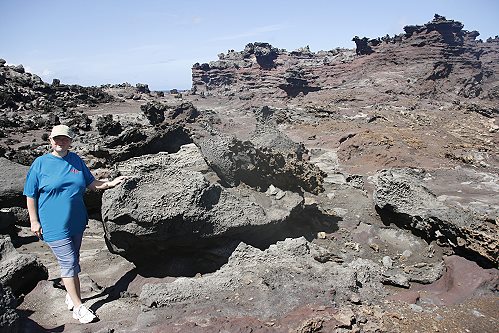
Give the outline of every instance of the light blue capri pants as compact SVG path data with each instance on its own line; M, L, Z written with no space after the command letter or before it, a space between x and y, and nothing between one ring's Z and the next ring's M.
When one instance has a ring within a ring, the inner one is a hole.
M61 273L61 278L70 277L74 277L78 275L81 271L79 261L79 257L80 249L82 241L83 233L64 239L50 242L47 242L57 259L60 267Z

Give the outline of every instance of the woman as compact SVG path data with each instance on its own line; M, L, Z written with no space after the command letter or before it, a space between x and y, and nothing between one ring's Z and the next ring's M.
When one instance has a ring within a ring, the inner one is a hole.
M89 220L83 198L86 188L93 190L102 190L111 188L123 182L126 177L118 177L112 181L104 181L96 180L80 157L76 154L69 151L73 136L68 126L58 125L52 129L50 137L52 152L39 157L32 164L28 172L23 193L26 197L32 232L50 246L58 261L61 271L61 277L67 292L66 297L66 302L68 309L73 310L73 318L78 319L82 324L92 322L96 317L91 310L87 309L82 303L80 289L80 283L78 275L81 271L79 263L79 254L84 230Z

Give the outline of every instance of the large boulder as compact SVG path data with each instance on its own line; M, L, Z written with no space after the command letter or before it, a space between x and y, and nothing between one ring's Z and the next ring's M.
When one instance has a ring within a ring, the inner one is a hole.
M464 255L489 265L497 266L499 244L497 224L476 215L457 206L449 206L439 200L436 195L423 185L424 171L419 169L401 168L393 168L386 170L379 171L376 177L376 187L374 193L374 200L376 207L382 218L389 223L393 222L399 226L408 229L430 241L435 240L442 245L450 246L456 253Z
M19 254L14 247L9 236L4 235L0 235L0 283L11 288L15 295L19 295L31 291L39 281L48 279L48 269L37 259L35 255L25 254Z
M303 205L303 196L289 191L259 192L243 186L229 189L223 187L216 183L216 177L206 164L198 148L193 143L182 147L178 153L172 154L162 153L134 158L119 165L118 169L122 174L134 176L121 186L107 191L103 194L102 213L106 239L111 251L119 254L136 263L146 262L166 250L176 247L198 248L216 243L221 237L248 241L259 238L268 231L274 231L276 227L288 221L293 214L299 212Z
M0 208L16 206L25 206L25 199L23 195L22 196L24 184L29 167L13 162L3 157L0 157Z

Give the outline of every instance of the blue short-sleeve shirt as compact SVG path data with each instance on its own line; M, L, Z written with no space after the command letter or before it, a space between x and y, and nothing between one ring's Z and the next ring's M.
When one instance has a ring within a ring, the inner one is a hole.
M39 157L34 161L29 170L26 179L23 194L37 200L38 217L42 227L44 240L49 242L66 238L83 232L88 221L88 217L83 198L86 189L95 179L82 159L76 153L70 152L62 158L49 153Z

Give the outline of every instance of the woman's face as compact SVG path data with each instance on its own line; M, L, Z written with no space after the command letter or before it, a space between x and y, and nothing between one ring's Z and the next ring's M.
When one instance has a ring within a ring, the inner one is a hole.
M56 136L52 138L50 138L51 146L52 144L52 149L57 152L63 152L68 150L70 146L72 141L69 137L63 136Z

